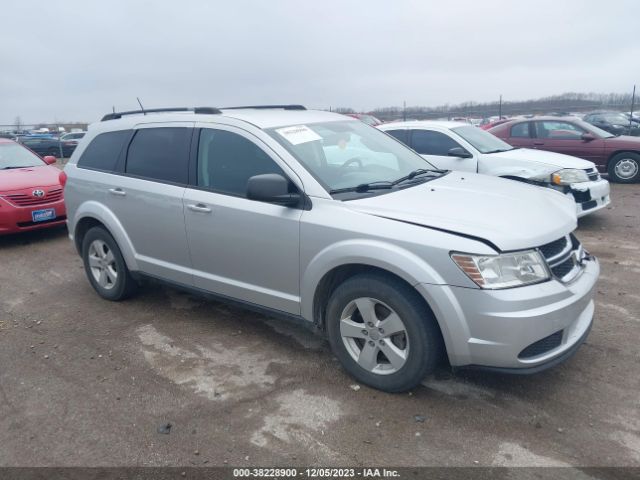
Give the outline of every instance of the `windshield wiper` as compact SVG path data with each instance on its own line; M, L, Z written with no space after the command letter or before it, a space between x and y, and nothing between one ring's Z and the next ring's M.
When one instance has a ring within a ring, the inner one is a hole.
M360 192L358 193L366 192L371 190L388 189L393 188L394 184L393 182L383 181L375 181L377 182L372 182L360 184L356 186L334 189L330 190L329 193L332 194L348 192Z
M23 166L9 166L1 168L3 170L12 169L27 168L29 167Z
M397 179L392 182L393 185L397 185L406 181L411 180L416 177L422 175L429 173L442 174L446 172L446 170L426 169L417 169L404 176Z

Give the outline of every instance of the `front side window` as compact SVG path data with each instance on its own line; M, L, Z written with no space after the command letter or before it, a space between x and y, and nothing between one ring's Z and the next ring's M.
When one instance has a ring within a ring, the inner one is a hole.
M553 140L580 140L585 131L581 128L569 122L555 121L540 121L536 123L536 127L537 137Z
M413 130L411 134L411 144L414 150L423 155L430 155L447 156L449 151L453 148L461 148L461 146L447 135L440 132L425 130Z
M512 126L510 133L510 137L523 138L529 138L530 136L529 122L522 122L524 123L519 123Z
M199 140L197 182L198 187L242 197L246 196L247 185L249 178L256 175L274 173L285 175L282 170L267 153L247 138L232 132L207 128L201 131Z
M181 184L186 184L188 177L188 164L189 148L192 129L184 127L160 127L156 128L144 128L137 131L128 149L125 171L128 174L158 181Z
M106 171L114 171L121 151L131 134L131 130L122 130L103 133L98 135L91 141L82 154L78 162L79 167L95 169Z
M365 184L378 185L395 181L417 170L436 170L434 166L405 146L391 138L381 131L358 121L330 121L286 126L267 129L266 132L292 154L323 186L329 193L335 190L354 188ZM442 175L437 170L433 175Z
M15 143L11 142L12 143L0 143L0 170L5 170L17 168L40 166L45 165L43 161L36 155L27 149Z

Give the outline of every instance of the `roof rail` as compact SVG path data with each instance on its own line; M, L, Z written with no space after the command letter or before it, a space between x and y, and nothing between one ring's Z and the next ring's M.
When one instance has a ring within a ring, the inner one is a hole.
M101 121L105 121L119 119L124 116L138 114L156 113L165 112L192 112L196 114L219 114L223 113L217 108L213 107L197 107L193 108L183 107L173 107L171 108L161 108L138 110L119 112L115 112L107 114L102 117Z
M302 105L291 104L289 105L260 105L242 106L226 107L222 107L222 109L273 109L296 110L306 110L306 107Z

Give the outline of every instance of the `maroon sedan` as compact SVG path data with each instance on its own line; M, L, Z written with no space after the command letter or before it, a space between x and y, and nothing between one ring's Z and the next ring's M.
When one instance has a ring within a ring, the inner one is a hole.
M511 144L512 146L546 150L578 157L594 162L601 172L607 172L611 181L626 183L638 182L640 178L640 137L617 136L596 127L577 118L549 117L534 117L536 118L514 120L492 128L489 132Z

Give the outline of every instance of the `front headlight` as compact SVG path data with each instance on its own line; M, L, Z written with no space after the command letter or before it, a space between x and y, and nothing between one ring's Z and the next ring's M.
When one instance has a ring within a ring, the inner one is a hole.
M588 182L589 180L587 173L583 170L577 169L563 169L556 172L551 175L551 183L558 185L568 185L574 183Z
M526 251L493 255L476 255L460 253L452 253L451 258L466 275L482 289L498 289L522 286L547 280L551 277L546 263L537 250Z

